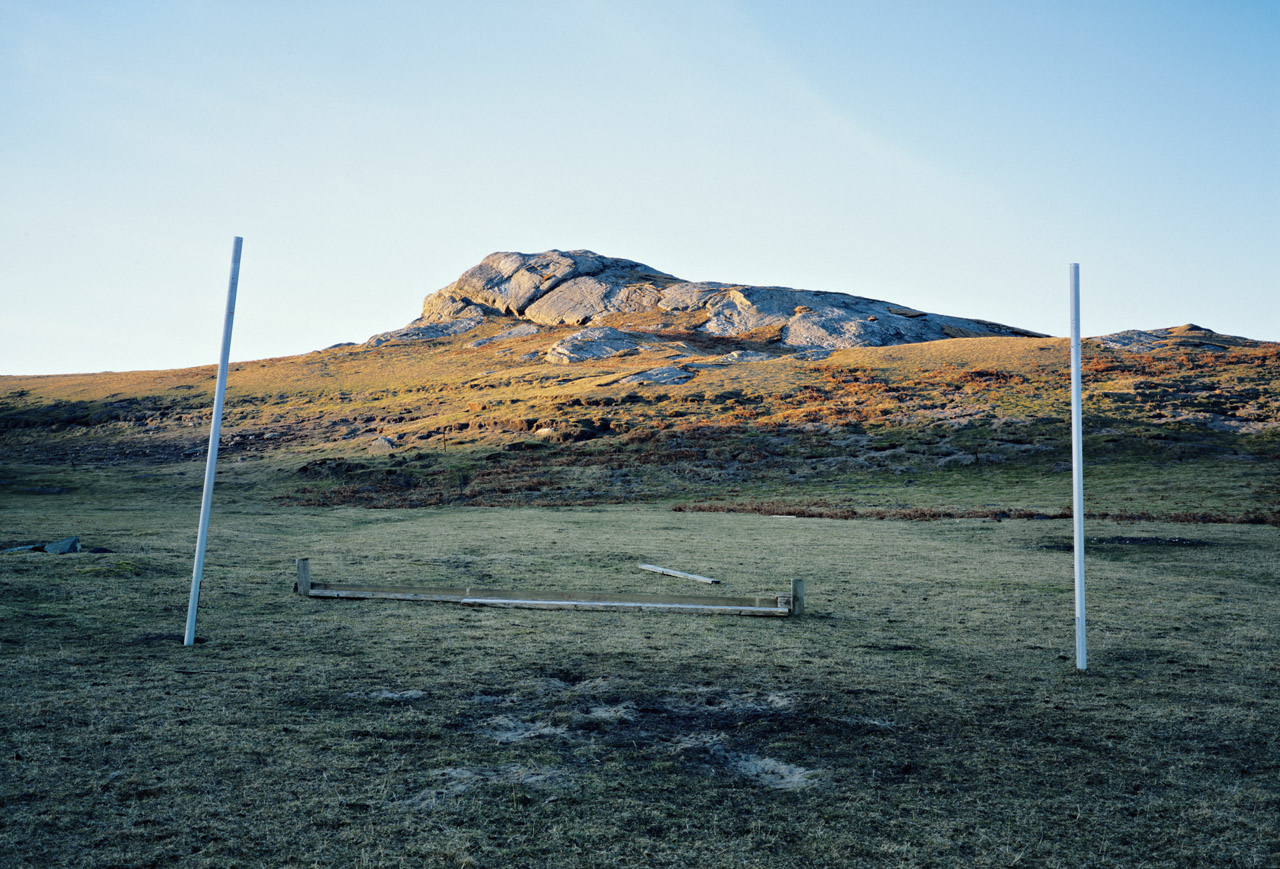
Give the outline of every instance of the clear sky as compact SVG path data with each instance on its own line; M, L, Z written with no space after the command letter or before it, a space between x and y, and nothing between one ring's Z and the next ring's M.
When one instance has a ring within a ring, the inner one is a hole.
M423 298L494 250L587 249L644 262L684 278L836 290L1060 335L1068 330L1067 263L1081 262L1084 333L1196 323L1224 332L1280 341L1280 0L953 0L529 2L309 2L0 0L0 374L171 368L216 363L233 236L245 237L232 359L296 354L399 327L416 317Z

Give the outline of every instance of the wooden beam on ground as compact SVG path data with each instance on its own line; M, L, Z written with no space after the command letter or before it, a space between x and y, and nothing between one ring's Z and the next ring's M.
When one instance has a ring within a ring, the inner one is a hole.
M593 592L467 588L434 588L357 586L310 582L309 597L356 599L383 599L446 602L477 606L494 606L548 609L589 609L619 611L655 611L756 616L786 616L790 614L788 595L769 594L741 597L623 594Z
M640 569L666 575L679 578L688 579L709 584L716 584L721 582L717 579L693 574L648 564L637 565Z

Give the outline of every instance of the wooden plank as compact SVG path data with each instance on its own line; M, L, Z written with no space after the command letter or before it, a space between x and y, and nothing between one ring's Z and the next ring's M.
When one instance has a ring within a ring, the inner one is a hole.
M792 613L797 616L803 616L805 605L805 584L803 579L793 578L791 581L792 587L791 604L790 608Z
M688 579L709 584L716 584L721 582L717 579L693 574L648 564L641 564L637 566L643 570L654 572L674 577Z
M301 596L310 596L311 584L309 558L296 558L297 579L296 590Z
M777 593L765 593L748 596L731 597L712 595L673 595L635 594L616 592L595 592L583 590L503 589L476 587L439 587L373 586L321 583L312 581L312 596L337 596L331 592L346 591L373 592L386 595L401 595L406 594L453 599L472 598L566 600L639 603L664 603L748 606L776 605Z
M647 603L604 601L551 600L523 599L467 598L460 602L469 605L547 609L593 609L619 611L655 611L754 616L786 616L790 613L786 607L772 606L746 606L662 603Z
M312 582L310 586L310 597L353 599L386 599L416 601L450 602L471 605L510 606L537 608L691 612L749 615L787 616L791 608L784 602L787 596L774 594L743 597L634 595L588 592L482 589L476 588L425 588L354 586Z
M330 587L313 584L309 597L356 599L380 599L449 602L460 603L466 598L466 594L434 593L430 591L415 591L411 589L387 589Z

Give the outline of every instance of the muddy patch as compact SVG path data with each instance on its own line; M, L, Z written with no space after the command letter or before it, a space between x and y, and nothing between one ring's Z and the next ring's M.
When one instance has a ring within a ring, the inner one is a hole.
M817 783L819 779L817 771L781 762L771 758L748 754L729 754L727 763L734 771L767 787L782 790L797 790L809 787Z
M427 695L425 691L414 689L396 691L384 689L367 689L349 692L343 695L343 699L384 703L410 702L422 699Z
M405 808L422 810L431 808L441 802L477 789L499 785L519 785L537 790L548 791L563 788L571 779L564 770L545 767L531 767L512 764L491 768L454 767L435 770L427 775L427 784L420 791L393 804Z
M498 716L486 720L478 731L501 743L512 743L540 737L552 737L564 735L567 729L557 726L545 721L536 720L528 721L512 716Z
M818 784L822 781L821 771L786 763L773 758L752 753L733 750L725 733L697 733L680 736L667 744L667 752L681 757L689 764L703 767L712 773L725 769L765 787L778 790L801 790Z
M470 700L477 715L468 724L473 733L504 745L542 739L543 747L562 749L568 756L586 746L640 752L650 763L670 762L674 756L691 771L701 774L731 773L761 786L779 790L797 790L813 786L824 780L821 770L764 754L759 747L802 726L807 714L796 697L786 692L747 691L707 686L675 685L656 689L605 678L578 680L560 673L552 678L532 678L500 693L491 690L475 694Z

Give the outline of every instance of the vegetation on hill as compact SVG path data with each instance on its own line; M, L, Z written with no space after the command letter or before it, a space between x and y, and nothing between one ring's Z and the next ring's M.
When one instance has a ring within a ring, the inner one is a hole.
M717 362L737 351L759 351L760 343L688 333L676 335L699 360L693 378L679 385L626 382L629 377L670 363L682 351L671 341L615 357L566 365L550 365L539 355L570 327L484 343L514 323L493 318L476 332L441 339L343 347L296 357L239 363L230 372L221 452L226 461L261 462L257 483L289 503L375 506L546 505L667 501L808 506L819 498L831 511L918 509L1058 514L1068 506L1067 347L1063 338L975 338L839 351L819 361L793 357ZM1207 346L1202 332L1140 354L1088 343L1084 363L1087 481L1090 509L1099 514L1275 522L1280 438L1280 346ZM215 370L208 367L173 371L0 378L0 441L10 458L49 469L99 464L198 462L205 449Z

